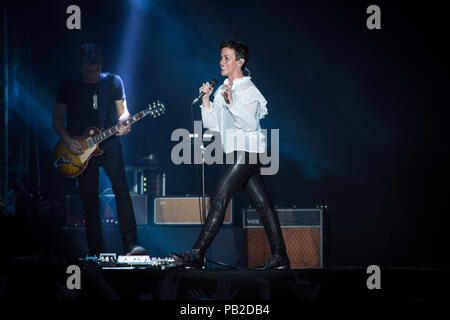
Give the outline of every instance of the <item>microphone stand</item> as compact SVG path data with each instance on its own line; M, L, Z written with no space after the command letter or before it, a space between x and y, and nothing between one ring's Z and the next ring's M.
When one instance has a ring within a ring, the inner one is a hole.
M201 167L202 173L202 177L201 181L202 187L202 199L200 211L200 218L202 229L204 225L206 220L206 209L205 188L205 184L204 177L205 179L204 168L204 155L203 136L202 139L201 146L200 146L202 153L202 169ZM194 117L193 106L200 100L197 98L192 102L191 106L191 110L192 134L189 135L190 139L193 139L194 148L196 147L195 142L196 144L196 139L195 128L194 121L195 123ZM207 257L207 249L204 256L204 260L203 264L204 266L206 265ZM197 174L197 178L198 180L198 176Z

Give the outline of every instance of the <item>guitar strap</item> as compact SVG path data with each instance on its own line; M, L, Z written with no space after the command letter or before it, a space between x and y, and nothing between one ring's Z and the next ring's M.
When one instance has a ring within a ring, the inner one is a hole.
M101 72L98 87L97 96L98 94L98 110L99 122L100 130L104 131L103 130L108 127L106 127L106 118L108 114L107 109L108 102L107 99L107 95L105 94L107 91L107 79L106 74L102 73Z
M99 126L102 131L108 128L113 126L117 123L118 119L117 114L112 96L113 84L114 78L108 76L108 73L100 73L100 79L98 85L98 89L97 93L98 97L98 106Z

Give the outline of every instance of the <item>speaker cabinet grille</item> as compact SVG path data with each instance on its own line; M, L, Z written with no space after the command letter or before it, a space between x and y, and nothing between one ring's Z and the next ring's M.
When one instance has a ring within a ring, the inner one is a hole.
M201 224L201 217L202 197L159 197L154 199L154 224ZM232 199L227 207L224 224L232 224ZM210 208L210 197L205 197L206 209L206 216L209 212Z
M323 267L323 239L322 216L322 209L277 209L283 236L292 268L319 268ZM261 265L270 257L271 253L270 246L264 229L260 221L256 210L252 209L247 209L244 213L244 225L247 229L247 242L248 264L249 268Z

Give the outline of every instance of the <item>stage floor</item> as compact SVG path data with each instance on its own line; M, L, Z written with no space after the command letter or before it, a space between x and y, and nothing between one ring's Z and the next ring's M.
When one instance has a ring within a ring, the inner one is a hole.
M81 300L104 299L139 300L258 300L313 300L356 299L362 300L395 299L418 300L442 298L448 298L449 269L389 268L381 268L380 289L367 289L367 279L371 276L364 267L347 267L327 269L294 269L286 271L229 270L212 268L197 270L158 270L141 268L123 269L104 269L93 263L79 264L81 276L80 289L67 290L67 281L71 274L67 272L68 264L61 260L29 257L15 259L1 265L0 273L2 281L3 298L9 300L32 299L69 300L74 299Z
M295 269L287 271L259 271L246 269L230 270L210 265L208 269L196 270L108 269L103 269L89 264L83 265L79 260L87 250L85 235L82 229L47 231L28 222L28 228L15 219L4 219L0 225L1 250L0 261L0 298L11 300L34 299L76 299L80 300L103 299L140 300L198 300L213 299L294 301L299 300L330 300L357 299L361 300L396 299L418 300L450 297L447 289L450 285L450 268L381 267L380 282L381 289L368 289L367 281L371 274L367 273L367 266L346 266L311 269ZM143 244L151 253L152 257L167 257L169 251L180 252L189 248L198 233L198 229L153 227L138 227L138 233ZM238 267L245 265L244 237L240 232L236 237L236 231L231 227L224 227L211 254L210 259ZM67 280L72 275L66 271L70 265L80 265L81 289L67 290ZM111 252L120 247L120 236L115 228L106 228L105 241L111 248ZM178 232L179 237L174 236Z

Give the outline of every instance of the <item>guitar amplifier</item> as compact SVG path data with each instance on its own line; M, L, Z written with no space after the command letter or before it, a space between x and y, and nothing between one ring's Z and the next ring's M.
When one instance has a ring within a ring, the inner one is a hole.
M130 188L130 192L137 194L145 194L151 196L165 196L166 182L166 176L163 168L159 167L140 167L126 166L126 174L127 182Z
M66 221L66 226L75 227L83 226L85 222L84 213L81 197L80 195L66 195L65 205ZM103 194L99 195L100 207L100 217L102 224L118 225L118 220L116 203L114 194ZM138 225L147 225L147 203L148 199L147 195L134 194L130 194L134 211L137 226Z
M201 219L202 197L158 197L154 199L154 224L201 224ZM224 220L224 224L232 224L232 200L229 201ZM210 197L205 197L206 211L206 216L209 212L210 208Z
M323 209L290 209L276 209L280 222L281 228L287 251L290 260L291 268L323 268ZM248 265L249 268L261 265L271 256L271 249L264 229L258 213L254 208L244 209L243 219L244 219L243 225L247 230L247 243Z

